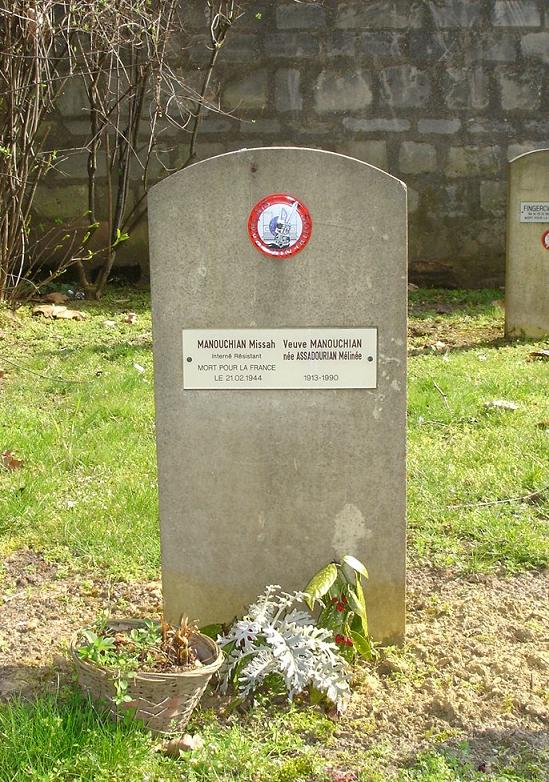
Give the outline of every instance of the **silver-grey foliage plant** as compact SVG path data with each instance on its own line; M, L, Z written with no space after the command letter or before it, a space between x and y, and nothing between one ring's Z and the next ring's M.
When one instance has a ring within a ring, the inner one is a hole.
M306 596L302 592L284 593L279 586L271 585L249 608L246 616L234 622L226 635L218 637L217 641L226 653L224 665L220 672L222 679L221 689L225 692L231 683L245 696L251 695L270 675L277 674L283 679L290 700L296 695L311 686L324 694L341 712L346 708L350 695L348 679L349 669L344 659L339 655L330 630L314 626L314 617L300 606Z

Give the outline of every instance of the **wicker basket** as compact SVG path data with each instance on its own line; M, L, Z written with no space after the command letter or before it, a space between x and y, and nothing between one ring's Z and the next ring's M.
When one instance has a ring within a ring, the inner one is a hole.
M187 671L170 673L140 672L129 678L128 693L133 701L118 705L114 702L115 690L113 671L80 658L76 652L80 643L78 634L73 637L70 648L71 656L76 666L79 684L97 705L104 706L112 717L118 717L129 709L152 733L165 734L183 732L211 677L220 667L223 661L223 653L212 639L198 632L191 638L191 646L202 663L201 667ZM145 626L144 620L116 620L108 623L115 632L121 632Z

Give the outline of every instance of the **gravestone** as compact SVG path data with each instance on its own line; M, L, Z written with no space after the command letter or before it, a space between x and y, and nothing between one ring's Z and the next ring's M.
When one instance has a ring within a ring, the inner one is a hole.
M521 155L510 162L507 225L507 243L505 313L505 332L507 336L536 337L549 335L549 149L542 149Z
M366 596L372 635L379 640L400 641L404 632L405 548L405 425L407 257L406 189L402 182L367 164L335 153L299 148L261 148L225 154L192 165L155 186L149 196L156 409L164 608L168 621L177 621L182 613L204 624L231 621L269 584L300 590L319 567L348 553L366 562L370 575Z

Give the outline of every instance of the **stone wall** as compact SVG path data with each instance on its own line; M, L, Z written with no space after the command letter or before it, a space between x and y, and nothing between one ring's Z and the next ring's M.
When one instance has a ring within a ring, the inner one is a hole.
M507 160L525 151L549 146L549 3L545 0L326 0L296 3L291 0L267 0L246 4L247 12L238 20L219 59L211 96L231 115L209 112L201 128L199 152L200 158L243 147L281 145L321 147L354 156L387 170L409 185L411 279L432 284L467 287L503 284ZM207 59L204 2L193 1L187 4L194 44L184 52L181 65L196 80ZM81 101L71 93L64 104L64 132L77 141L82 124ZM171 169L185 158L190 137L184 130L171 134L166 144ZM142 231L133 247L127 246L125 259L146 257L146 237ZM73 158L68 195L58 196L74 205L79 187Z

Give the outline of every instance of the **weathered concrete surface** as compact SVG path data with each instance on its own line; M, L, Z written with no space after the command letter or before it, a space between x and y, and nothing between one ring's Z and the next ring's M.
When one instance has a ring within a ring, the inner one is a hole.
M302 588L316 568L349 552L365 561L371 574L367 594L372 634L379 639L398 641L404 633L405 523L406 195L403 183L362 162L328 152L291 148L266 148L231 153L196 164L153 187L149 199L157 433L164 598L167 618L173 622L182 612L202 623L228 621L271 582L289 589ZM182 390L182 329L183 328L379 327L378 390ZM288 192L304 202L311 212L314 232L306 248L291 260L267 259L252 246L245 227L253 204L272 192Z
M505 333L509 336L537 337L549 334L549 250L544 247L541 236L549 230L549 222L520 222L521 202L549 203L549 149L526 153L514 159L510 164L507 224L507 261L506 266Z

